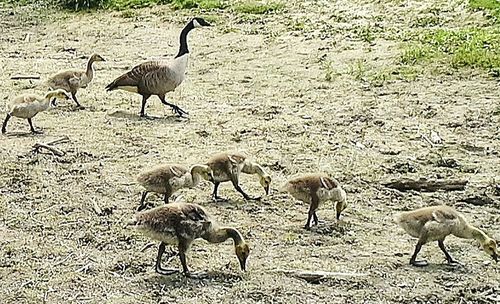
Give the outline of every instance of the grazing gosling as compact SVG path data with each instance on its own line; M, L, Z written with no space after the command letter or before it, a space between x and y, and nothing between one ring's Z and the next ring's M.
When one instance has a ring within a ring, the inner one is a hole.
M63 89L71 93L73 99L79 108L82 108L81 104L77 101L76 95L77 91L81 88L86 88L88 84L92 81L94 76L94 72L93 63L105 61L104 58L97 54L93 54L88 61L86 70L72 69L59 72L56 74L51 76L47 81L47 85L52 89Z
M71 98L67 92L61 89L50 91L43 96L41 96L34 94L23 94L15 97L8 105L8 112L2 126L2 133L6 133L7 123L12 116L27 119L32 133L38 134L43 132L35 130L31 119L39 113L48 109L50 105L55 106L55 99L57 98L65 100L70 100Z
M221 243L231 237L234 242L235 252L242 270L246 271L246 262L250 252L249 247L238 230L230 227L220 227L214 219L200 206L196 204L175 202L173 203L138 213L135 217L129 224L134 226L140 231L151 238L161 242L158 251L155 268L157 273L165 275L169 275L178 272L178 270L172 269L164 269L161 265L161 258L165 251L165 246L170 245L177 246L179 251L179 255L183 270L184 275L191 277L201 276L198 274L191 273L186 262L186 254L195 239L201 238L211 243ZM176 255L172 252L169 261Z
M410 265L420 267L429 265L426 260L417 261L416 258L423 245L429 242L438 241L438 245L444 254L448 263L452 265L457 263L450 255L447 251L444 245L444 239L451 234L461 238L472 239L476 239L481 243L483 250L497 262L498 258L497 245L495 241L479 229L469 224L463 215L449 206L442 205L422 208L407 212L402 212L396 216L396 222L412 237L419 238L413 254L410 260Z
M161 165L145 171L138 175L137 180L146 190L142 194L140 205L136 211L141 211L146 207L145 200L148 193L152 192L164 194L164 202L168 205L170 196L178 190L182 188L191 188L197 186L202 179L210 181L214 181L213 173L210 167L203 165L193 165L189 170L182 166L178 165Z
M269 194L271 179L270 175L265 172L262 166L247 159L244 155L237 153L220 153L211 157L207 163L208 166L213 170L214 178L214 188L212 198L215 201L223 201L228 200L217 195L218 189L221 182L231 181L235 189L240 193L241 193L246 200L258 200L262 197L251 197L243 191L239 184L239 179L240 173L253 174L257 174L259 177L259 182L264 189L267 196Z
M311 219L314 219L314 224L318 225L318 218L316 214L319 204L329 200L336 201L336 219L339 220L341 213L347 206L346 199L346 192L341 187L338 181L323 174L308 174L291 179L283 186L282 190L288 192L296 199L310 204L307 221L304 228L308 230L311 228Z

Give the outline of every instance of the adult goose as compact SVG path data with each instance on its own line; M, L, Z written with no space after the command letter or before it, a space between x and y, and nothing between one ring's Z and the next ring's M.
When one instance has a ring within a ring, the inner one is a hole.
M189 51L187 41L187 35L192 29L211 25L203 19L196 17L191 20L182 30L180 36L180 45L178 53L173 60L167 61L148 61L138 65L128 72L118 77L105 88L108 91L119 89L136 93L142 95L142 104L140 116L145 117L145 111L146 103L150 96L154 95L158 96L161 102L166 105L171 107L174 112L179 116L188 115L188 113L176 105L170 103L165 100L166 93L173 91L183 82L188 62Z

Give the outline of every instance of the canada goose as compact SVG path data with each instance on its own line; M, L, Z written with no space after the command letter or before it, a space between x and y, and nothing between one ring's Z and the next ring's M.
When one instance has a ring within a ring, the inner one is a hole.
M451 234L461 238L472 239L476 239L481 243L483 250L497 262L498 258L497 246L496 241L489 237L481 230L469 224L463 215L449 206L441 205L421 208L411 211L399 213L396 217L396 221L409 235L418 239L414 252L410 260L410 264L418 267L427 266L428 264L426 260L419 261L415 260L423 244L434 241L438 241L438 245L444 254L449 264L458 264L447 251L444 245L444 239Z
M192 242L196 239L201 238L211 243L221 243L230 238L234 239L235 252L242 270L246 271L246 261L249 255L249 247L238 230L230 227L220 227L216 221L200 206L196 204L175 202L173 203L142 212L136 214L135 218L128 223L137 229L154 240L160 241L156 263L156 270L159 274L168 275L177 272L177 270L171 269L165 269L161 267L161 258L164 253L166 245L178 246L180 260L182 265L183 271L186 276L194 276L189 270L186 263L186 254L189 249ZM171 254L170 261L175 254Z
M193 18L182 30L180 36L180 46L177 54L173 60L169 61L148 61L138 65L128 72L118 77L106 87L107 92L118 89L136 93L142 95L142 105L140 114L141 118L145 116L145 108L148 98L152 95L157 95L162 103L172 108L179 116L188 115L188 113L177 106L166 101L165 98L166 93L173 91L183 82L188 62L189 51L187 41L187 35L192 29L211 25L201 18Z
M310 204L307 221L304 227L306 229L310 229L311 219L314 219L314 224L318 225L318 218L316 214L316 211L319 206L319 204L329 200L336 201L336 219L339 220L341 213L347 206L346 199L346 192L341 187L337 180L324 174L308 174L291 179L283 186L282 190L288 192L296 199Z
M104 58L97 54L93 54L88 61L86 70L73 69L69 70L62 71L52 76L47 80L47 84L52 90L57 89L63 89L71 93L71 95L78 107L82 107L76 97L77 90L81 88L86 88L88 84L92 81L94 74L93 63L105 61Z
M261 197L251 197L243 191L239 184L239 179L240 173L253 174L257 174L259 177L259 182L264 188L267 196L269 193L271 179L270 175L265 172L262 166L247 159L244 155L237 153L220 153L211 157L207 163L208 166L213 170L214 178L214 188L212 196L213 200L218 201L226 200L223 198L218 196L217 191L221 182L231 181L235 189L243 195L246 200L257 200Z
M7 123L12 116L27 119L30 126L31 132L36 134L43 132L35 130L35 129L32 123L32 118L40 112L47 110L51 104L55 107L55 98L66 100L72 99L67 92L61 89L57 89L46 93L44 97L34 94L23 94L15 97L8 105L8 111L2 126L2 133L6 133Z
M145 171L138 175L137 180L146 190L142 194L140 205L136 211L141 211L146 207L145 200L148 192L152 192L164 194L164 202L168 205L170 196L178 190L182 188L192 188L199 184L199 183L202 178L206 180L213 181L213 174L211 168L205 165L193 165L188 171L185 167L178 165L170 165L161 165Z

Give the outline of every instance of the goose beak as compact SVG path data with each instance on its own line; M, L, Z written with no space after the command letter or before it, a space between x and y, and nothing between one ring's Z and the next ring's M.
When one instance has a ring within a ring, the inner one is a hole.
M51 105L54 107L58 106L57 105L56 102L56 98L53 98L51 101Z

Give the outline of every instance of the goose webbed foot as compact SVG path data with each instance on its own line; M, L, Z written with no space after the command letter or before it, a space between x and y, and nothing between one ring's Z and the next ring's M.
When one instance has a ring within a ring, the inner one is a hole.
M185 117L189 115L190 114L179 107L175 105L172 105L172 111L179 117Z
M460 266L464 266L461 263L453 259L449 260L447 262L449 266L455 267Z
M428 266L428 262L425 260L421 260L417 261L410 261L410 264L416 267L423 267Z
M306 224L304 227L305 230L311 230L311 228L309 224Z
M42 134L45 133L41 130L38 130L34 129L30 131L34 134L40 135L38 134Z

